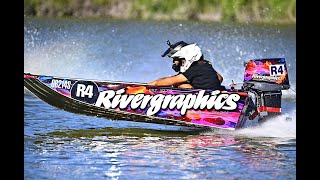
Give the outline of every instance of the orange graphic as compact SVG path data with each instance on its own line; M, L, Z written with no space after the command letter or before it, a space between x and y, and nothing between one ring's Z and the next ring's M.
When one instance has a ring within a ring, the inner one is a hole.
M126 94L139 94L143 93L141 94L146 94L153 95L153 93L148 90L145 86L138 86L132 87L128 86L126 92Z

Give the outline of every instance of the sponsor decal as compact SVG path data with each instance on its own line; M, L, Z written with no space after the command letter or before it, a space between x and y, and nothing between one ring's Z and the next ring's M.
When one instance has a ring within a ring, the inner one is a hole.
M187 110L192 109L201 109L201 110L205 109L210 110L210 109L231 111L237 109L237 103L240 99L240 95L236 94L222 93L218 90L214 91L209 94L205 94L205 90L198 91L198 94L178 94L180 95L160 94L153 95L147 94L125 94L127 89L123 88L118 90L108 90L99 92L99 95L94 105L98 107L103 107L107 109L112 108L112 109L116 108L125 109L130 106L131 109L138 109L136 108L144 109L149 107L147 111L146 110L146 115L153 115L157 113L162 109L169 109L171 110L176 109L180 110L180 115L185 115ZM88 87L83 87L81 92L89 97L91 90L87 90ZM81 95L76 93L77 97Z
M68 89L68 91L71 87L71 81L65 80L56 79L52 79L51 84L50 83L51 88L57 88Z
M254 74L252 77L253 80L269 81L279 81L280 79L280 77L276 76L265 76Z

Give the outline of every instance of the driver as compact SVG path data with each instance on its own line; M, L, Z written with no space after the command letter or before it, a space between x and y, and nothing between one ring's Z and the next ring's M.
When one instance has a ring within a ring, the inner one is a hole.
M183 41L180 41L174 44L171 44L168 39L167 43L169 47L162 55L162 57L168 56L168 57L173 59L173 63L172 67L178 74L173 76L161 78L148 83L148 85L157 86L172 86L180 88L210 89L215 90L225 90L225 87L221 85L223 78L212 66L211 62L204 60L204 57L200 48L196 43L190 44Z

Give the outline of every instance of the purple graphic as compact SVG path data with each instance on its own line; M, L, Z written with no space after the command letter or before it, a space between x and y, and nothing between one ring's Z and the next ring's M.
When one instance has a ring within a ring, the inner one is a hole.
M285 59L283 58L278 58L274 59L263 59L259 60L259 59L255 60L251 60L247 63L245 71L244 80L245 81L262 81L270 83L279 84L289 84L287 68L286 69Z

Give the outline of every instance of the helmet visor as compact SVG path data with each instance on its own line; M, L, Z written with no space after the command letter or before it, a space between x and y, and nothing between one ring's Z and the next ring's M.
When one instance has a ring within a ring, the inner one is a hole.
M167 55L170 57L175 53L178 51L176 50L175 49L170 47L171 48L169 48L160 56L165 57Z
M172 45L169 44L170 47L160 56L165 57L167 54L168 56L169 57L170 57L183 47L189 44L183 41L180 41Z

